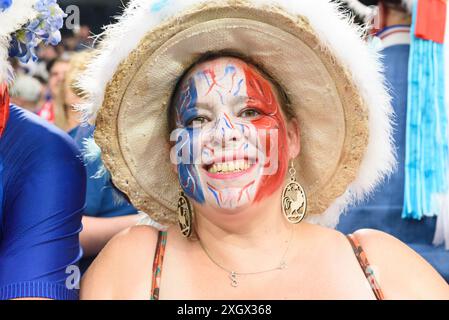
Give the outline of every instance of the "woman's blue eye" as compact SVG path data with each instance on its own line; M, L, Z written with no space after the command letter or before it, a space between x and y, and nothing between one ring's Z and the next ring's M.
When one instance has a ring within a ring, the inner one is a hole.
M239 115L239 117L248 118L253 118L259 116L261 113L258 111L254 109L244 109Z

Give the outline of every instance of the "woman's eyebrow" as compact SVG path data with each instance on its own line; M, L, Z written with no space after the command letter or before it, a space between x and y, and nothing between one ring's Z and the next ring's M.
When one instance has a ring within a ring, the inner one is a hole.
M205 109L211 111L213 111L213 107L210 104L202 102L197 102L195 106L198 109Z

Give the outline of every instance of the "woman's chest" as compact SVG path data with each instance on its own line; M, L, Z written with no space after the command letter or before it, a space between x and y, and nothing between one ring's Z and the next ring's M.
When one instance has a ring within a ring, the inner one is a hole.
M191 300L284 300L319 299L374 299L373 293L361 270L355 269L353 265L345 266L344 262L331 262L324 259L317 261L312 259L308 262L293 260L283 269L279 269L266 272L255 272L248 274L234 274L221 268L205 259L196 259L188 261L173 261L169 259L164 264L164 268L160 278L159 295L160 300L186 299ZM252 269L259 270L264 267L252 264Z

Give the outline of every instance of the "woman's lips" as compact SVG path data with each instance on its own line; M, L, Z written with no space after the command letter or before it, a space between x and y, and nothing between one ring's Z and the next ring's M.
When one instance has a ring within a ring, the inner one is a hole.
M257 163L255 161L243 160L234 160L236 161L231 161L220 163L215 163L212 165L207 166L203 168L208 176L213 179L234 179L249 173L255 168Z

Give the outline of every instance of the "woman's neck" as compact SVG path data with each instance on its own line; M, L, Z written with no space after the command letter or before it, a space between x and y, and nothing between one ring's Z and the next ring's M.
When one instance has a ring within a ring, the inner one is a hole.
M281 189L270 197L256 204L254 204L249 208L233 214L209 211L205 214L198 210L196 217L196 222L195 227L201 243L215 259L230 267L246 269L259 265L262 269L266 265L277 261L273 261L279 253L283 252L291 236L293 226L284 217L281 210ZM249 265L247 261L252 261Z

